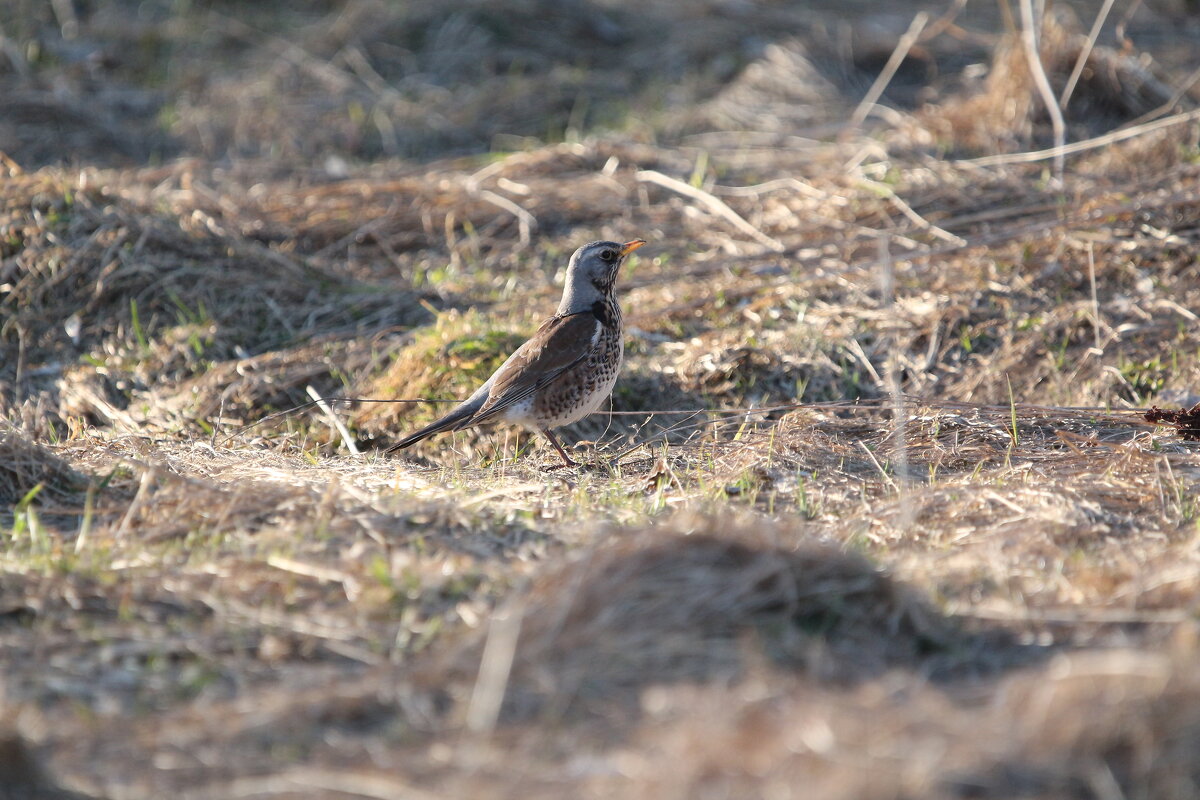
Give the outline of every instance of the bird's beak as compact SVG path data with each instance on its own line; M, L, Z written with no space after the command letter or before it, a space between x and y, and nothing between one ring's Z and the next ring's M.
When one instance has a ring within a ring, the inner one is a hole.
M646 241L641 239L635 239L622 245L619 256L624 257L646 244Z

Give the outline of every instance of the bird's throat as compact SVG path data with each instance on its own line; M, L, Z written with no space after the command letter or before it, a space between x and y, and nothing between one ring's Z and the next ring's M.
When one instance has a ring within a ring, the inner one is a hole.
M591 311L596 318L604 327L609 328L620 325L620 310L614 299L610 296L602 300L597 300L593 305Z

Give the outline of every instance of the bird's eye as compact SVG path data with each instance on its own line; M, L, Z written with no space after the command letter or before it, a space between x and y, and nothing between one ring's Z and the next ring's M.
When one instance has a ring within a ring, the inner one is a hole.
M600 252L600 258L605 261L612 261L616 259L617 255L615 251L611 249L607 248Z

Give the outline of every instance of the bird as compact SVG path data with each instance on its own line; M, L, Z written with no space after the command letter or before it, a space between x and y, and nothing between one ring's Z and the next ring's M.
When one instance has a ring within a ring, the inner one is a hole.
M568 263L562 299L554 315L542 322L534 335L509 356L482 386L446 415L395 443L385 451L393 454L440 432L460 430L496 420L515 424L541 432L555 448L567 467L577 466L562 447L552 431L595 412L611 393L623 358L623 334L622 313L615 294L615 282L626 257L647 243L641 238L626 242L594 241L575 250Z

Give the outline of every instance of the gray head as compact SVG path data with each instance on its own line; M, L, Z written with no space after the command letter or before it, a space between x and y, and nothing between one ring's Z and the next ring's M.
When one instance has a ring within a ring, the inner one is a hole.
M559 315L578 313L592 308L595 302L611 294L620 268L627 256L647 242L641 239L635 239L623 244L610 241L599 241L586 244L574 252L568 266L563 297L558 310Z

